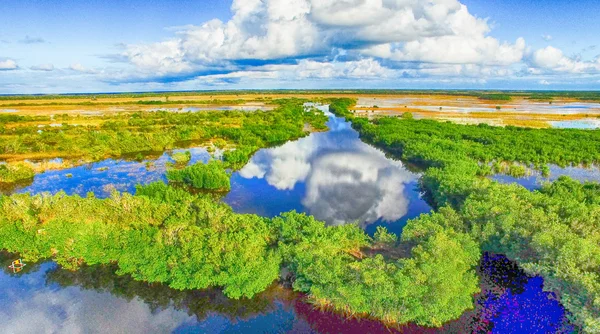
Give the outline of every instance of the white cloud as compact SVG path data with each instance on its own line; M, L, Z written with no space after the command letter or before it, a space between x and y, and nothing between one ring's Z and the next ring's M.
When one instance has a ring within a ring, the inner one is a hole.
M399 62L413 62L455 64L510 65L521 61L525 50L525 41L519 38L514 44L503 43L488 35L490 28L486 21L474 16L458 0L433 0L429 1L399 0L234 0L231 9L234 16L228 21L212 20L199 25L180 28L175 37L161 42L126 46L122 55L141 72L156 76L183 75L210 75L214 72L256 71L256 62L243 62L249 60L263 61L260 66L277 64L278 59L298 59L297 71L302 78L327 78L337 76L352 78L381 78L381 74L392 73L372 57ZM346 65L334 64L327 57L334 50L341 50L341 54L350 54L354 59ZM311 60L298 60L308 56Z
M82 64L78 63L74 63L69 66L69 68L70 70L81 73L90 74L96 74L100 72L94 69L90 69L83 66Z
M551 41L553 38L553 36L546 34L545 34L541 36L543 40L547 41Z
M20 40L19 43L26 44L39 44L46 43L46 42L43 38L39 37L31 36L27 35L24 39Z
M13 70L18 69L18 65L14 60L10 59L6 59L4 60L0 60L0 71L9 70Z
M367 51L371 55L398 61L456 64L512 65L521 61L525 51L525 41L521 38L517 40L515 44L501 43L494 38L482 36L453 36L435 37L412 41L401 45L395 44L387 44L374 47Z
M381 79L392 75L396 72L384 67L376 60L372 58L367 58L356 61L338 62L319 62L311 60L301 60L297 65L291 66L285 66L292 71L293 76L297 78L322 78L370 79L376 78Z
M539 84L544 85L550 85L551 83L549 81L545 80L541 80L540 79Z
M29 68L32 70L39 71L53 71L54 69L54 65L49 63L45 64L36 65Z
M555 72L574 73L588 73L600 71L600 60L592 61L582 61L578 59L573 59L565 56L562 50L549 46L545 48L537 50L531 55L531 63L535 69L536 68L543 70Z

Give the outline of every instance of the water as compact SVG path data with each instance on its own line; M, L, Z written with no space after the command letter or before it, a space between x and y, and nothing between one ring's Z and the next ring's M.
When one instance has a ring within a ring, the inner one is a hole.
M219 157L222 152L218 151L212 156L206 148L201 147L184 150L175 150L161 154L154 160L133 161L108 159L103 161L67 169L47 171L43 173L35 175L33 181L24 185L18 185L16 189L3 190L5 194L11 192L36 194L47 192L54 194L62 190L69 195L77 195L84 196L91 191L96 197L101 198L109 197L112 191L135 193L135 185L140 184L146 184L157 181L166 182L165 174L167 167L167 163L174 163L170 155L177 152L189 151L192 157L189 163L206 162L213 156Z
M551 121L550 123L553 128L570 129L575 129L592 130L600 128L600 119L587 119L583 120L563 121Z
M275 286L251 300L230 300L217 290L178 292L160 285L136 282L126 276L116 276L112 267L85 267L75 272L65 271L53 263L29 264L20 274L11 273L7 267L16 256L0 252L0 263L4 271L0 273L0 333L60 332L113 332L136 333L164 332L183 333L228 333L249 332L272 333L392 333L378 321L350 319L338 314L316 310L299 295L281 287ZM224 200L239 212L249 212L270 216L293 209L312 214L330 224L340 224L356 221L371 234L379 224L399 233L407 220L431 209L421 197L417 186L418 174L410 171L399 161L389 159L380 151L360 141L356 132L343 120L330 115L330 132L314 134L278 147L259 151L244 168L232 176L232 190ZM438 330L409 325L402 328L402 332L421 333L452 332L469 332L480 329L484 332L534 332L555 331L565 325L564 310L553 296L542 291L543 279L527 277L516 266L500 256L484 257L480 270L482 278L482 293L476 298L476 308ZM143 161L109 160L65 170L47 172L36 176L32 183L10 191L35 193L64 191L70 194L84 195L92 191L99 197L107 197L112 189L133 192L136 184L164 180L165 165L170 161L169 152ZM203 148L192 149L192 163L210 159L211 155Z
M47 332L84 333L236 333L244 332L261 333L385 333L397 331L387 328L377 321L350 319L335 313L316 310L299 295L275 285L252 299L232 300L225 297L217 290L193 291L176 291L160 285L133 281L129 276L116 276L112 266L84 267L74 272L65 270L53 263L29 264L22 273L12 274L6 266L15 256L0 252L0 258L4 271L0 273L0 287L4 293L0 295L0 333L35 333L43 329ZM409 325L402 327L400 332L419 333L457 332L530 333L543 333L568 331L564 311L553 295L543 292L540 278L527 276L503 256L485 255L482 261L482 293L476 298L476 308L440 329L432 329Z
M531 171L531 175L519 178L500 174L490 177L494 180L505 184L516 183L530 190L536 190L541 188L544 183L555 181L557 179L561 176L567 176L581 182L600 182L600 169L597 167L588 168L578 167L567 167L563 168L555 165L550 165L550 177L542 177L538 171Z
M305 212L332 225L345 224L351 222L357 222L370 233L374 232L377 226L385 226L391 231L399 233L408 220L431 211L430 207L421 196L418 186L418 175L405 168L402 162L388 159L383 152L362 142L357 132L343 119L335 117L329 113L327 106L320 109L330 116L328 125L330 131L322 133L314 133L307 137L273 148L260 150L243 169L233 175L231 191L224 200L238 212L251 213L272 217L291 210Z

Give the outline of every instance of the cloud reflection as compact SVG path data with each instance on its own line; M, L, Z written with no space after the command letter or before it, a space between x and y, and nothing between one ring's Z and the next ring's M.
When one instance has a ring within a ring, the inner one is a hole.
M45 289L34 293L28 298L10 298L14 301L6 306L0 313L0 332L5 333L138 333L163 333L172 331L184 323L192 321L193 317L169 307L163 310L151 310L149 306L139 299L126 300L121 298L116 298L107 293L100 293L72 287L56 291Z
M356 221L367 224L380 220L390 222L397 221L407 214L409 202L404 193L405 185L416 180L416 175L405 169L401 162L387 159L384 153L360 141L356 132L349 127L347 122L332 117L329 126L331 130L326 133L317 133L296 141L287 143L280 147L259 151L239 173L245 179L255 178L264 179L272 186L281 191L292 190L300 183L305 183L306 191L302 203L312 215L331 224L341 224Z

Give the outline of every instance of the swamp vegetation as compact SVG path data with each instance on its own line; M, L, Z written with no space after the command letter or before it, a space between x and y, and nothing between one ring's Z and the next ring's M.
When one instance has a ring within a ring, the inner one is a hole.
M409 118L358 119L349 111L356 101L342 98L325 100L334 114L347 117L365 140L404 160L426 168L421 183L437 212L409 221L399 237L380 227L372 238L356 224L329 226L306 215L291 211L272 218L236 213L211 190L229 189L228 169L241 168L257 149L302 136L305 123L322 130L326 116L303 108L301 100L281 100L276 111L251 113L229 112L174 114L158 112L129 115L123 120L113 119L91 128L67 126L51 130L48 138L36 128L22 128L24 138L17 134L19 127L5 126L0 141L6 152L65 152L71 146L82 156L96 158L171 147L184 140L222 140L237 147L225 153L222 161L170 170L166 176L173 184L155 183L138 187L136 195L116 192L106 199L55 194L0 196L0 249L20 253L27 262L52 259L65 268L74 270L84 265L109 264L138 281L162 283L177 290L219 288L231 299L249 298L268 289L275 281L290 282L294 290L304 292L313 303L352 315L370 316L391 325L410 323L438 327L473 308L473 297L479 290L479 278L476 271L482 252L504 253L529 272L545 276L546 288L556 292L571 314L572 322L588 333L600 330L600 186L562 178L534 193L516 185L501 185L486 178L502 163L526 163L542 169L545 164L594 164L600 160L600 137L598 131L564 130L540 130L461 125ZM176 184L180 183L207 191L194 195Z

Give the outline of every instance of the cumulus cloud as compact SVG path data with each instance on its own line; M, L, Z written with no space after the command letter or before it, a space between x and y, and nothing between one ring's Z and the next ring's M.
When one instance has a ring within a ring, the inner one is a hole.
M10 59L3 59L5 60L0 59L0 71L14 70L18 69L18 65L14 60Z
M553 36L546 34L545 34L541 36L543 40L547 41L551 41L553 38Z
M600 60L596 59L595 61L585 61L568 57L564 55L563 51L551 46L537 50L531 55L531 65L535 68L545 71L569 73L588 73L600 71ZM530 72L535 73L535 69Z
M234 0L231 7L233 15L229 21L211 20L197 26L188 26L177 29L173 38L156 43L127 45L119 56L135 66L139 73L134 78L180 75L184 78L261 70L268 71L264 66L285 64L277 69L292 71L303 78L377 78L397 74L388 68L398 66L393 64L382 65L383 61L400 63L413 62L443 64L474 64L482 66L504 66L521 62L525 49L525 41L520 38L513 43L503 43L488 35L490 31L487 21L471 14L466 6L455 0L407 1L360 0ZM329 57L335 49L347 56L337 62Z
M37 71L53 71L54 69L54 65L49 63L45 64L36 65L29 68L32 70Z
M395 44L391 44L379 45L368 50L368 54L382 58L387 58L397 61L404 61L434 63L461 64L502 65L509 65L517 63L522 60L526 47L524 39L520 38L513 44L505 43L501 43L496 39L482 35L476 36L450 36L426 38L405 43L401 45Z

